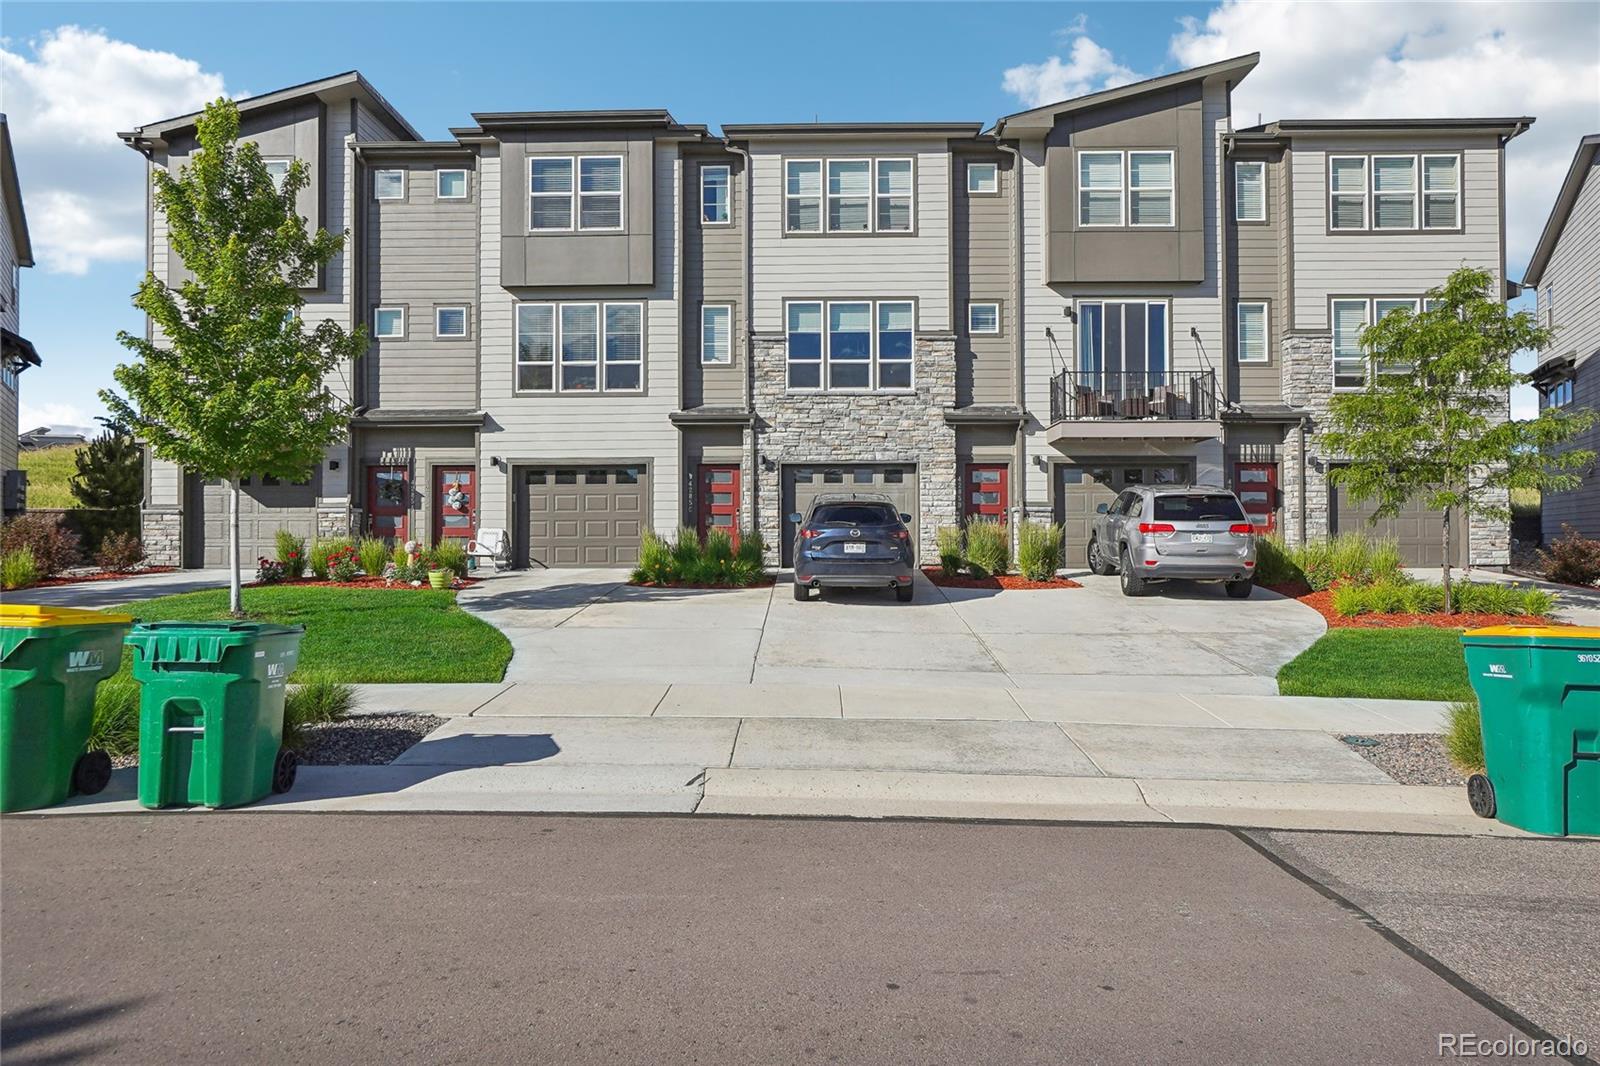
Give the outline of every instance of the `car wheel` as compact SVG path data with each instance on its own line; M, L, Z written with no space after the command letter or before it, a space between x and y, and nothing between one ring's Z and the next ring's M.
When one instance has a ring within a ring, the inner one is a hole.
M1239 599L1249 598L1253 589L1253 580L1247 580L1229 581L1225 583L1226 592L1229 597Z
M897 601L901 603L909 603L913 601L914 587L910 585L896 586L895 593Z
M1131 555L1125 546L1120 556L1121 590L1126 597L1138 597L1144 595L1148 586L1146 581L1135 571Z
M801 602L807 602L810 598L810 591L808 587L797 579L793 583L793 589L794 599Z
M1087 548L1087 564L1091 572L1096 575L1105 576L1111 572L1111 567L1102 559L1097 538L1092 537Z

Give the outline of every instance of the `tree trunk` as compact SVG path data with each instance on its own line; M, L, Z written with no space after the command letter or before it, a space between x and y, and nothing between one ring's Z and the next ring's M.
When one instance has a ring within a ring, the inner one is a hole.
M1453 612L1451 576L1451 556L1452 543L1450 511L1447 507L1444 512L1443 521L1443 541L1442 582L1444 597L1444 612L1448 614Z
M235 474L229 478L229 538L230 578L229 613L236 618L243 616L240 561L239 484L239 475Z

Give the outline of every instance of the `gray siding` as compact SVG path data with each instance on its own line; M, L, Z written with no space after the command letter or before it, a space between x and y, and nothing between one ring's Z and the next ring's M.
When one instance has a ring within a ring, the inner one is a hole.
M358 455L361 473L360 494L365 500L368 468L374 465L406 466L410 471L412 490L409 513L411 538L431 544L436 542L438 531L433 528L434 501L433 497L434 469L439 466L476 467L478 459L475 431L468 429L452 429L429 427L409 427L404 429L377 429L364 431L360 434Z
M746 209L743 158L732 152L698 153L685 158L682 223L684 242L683 356L684 406L744 407L748 357L747 310L744 305L745 259L743 232ZM731 304L731 364L707 367L701 363L702 308L706 304ZM701 219L701 167L706 165L730 167L730 224L704 225Z
M471 161L450 160L369 163L371 169L404 169L407 173L405 199L380 202L372 198L370 176L361 184L366 252L364 318L370 333L374 308L400 306L406 310L406 337L399 339L373 339L361 370L366 390L363 402L372 408L469 408L477 405L477 175ZM467 337L438 339L435 334L435 309L440 306L466 306ZM465 201L437 199L435 173L441 168L468 170L468 197Z
M1600 410L1600 157L1596 157L1545 269L1538 295L1538 311L1542 322L1551 321L1546 285L1554 287L1554 316L1555 338L1545 356L1573 354L1578 360L1574 389L1574 410ZM1571 524L1590 537L1600 537L1600 474L1591 473L1584 485L1573 491L1545 496L1543 507L1543 532L1546 543L1560 535L1563 523ZM1600 452L1600 426L1590 430L1572 447Z
M1234 369L1232 398L1244 404L1282 404L1282 338L1285 328L1283 245L1284 209L1279 197L1284 175L1282 160L1266 159L1265 223L1241 223L1233 221L1233 164L1239 157L1229 159L1226 170L1227 192L1225 198L1235 252L1230 278L1236 302L1265 301L1268 306L1268 362L1238 362L1237 318L1231 319L1227 342L1230 362Z
M1008 154L955 155L953 170L953 247L955 290L954 314L957 334L957 404L1015 404L1015 331L1018 327L1013 287L1012 233L1014 229L1016 177ZM1000 334L972 336L968 329L968 306L971 302L1000 304ZM970 194L967 190L967 164L971 162L997 163L998 194Z
M19 292L13 287L17 272L17 252L10 224L10 213L0 204L0 273L0 326L20 334ZM15 470L18 464L19 392L6 385L0 383L0 470Z

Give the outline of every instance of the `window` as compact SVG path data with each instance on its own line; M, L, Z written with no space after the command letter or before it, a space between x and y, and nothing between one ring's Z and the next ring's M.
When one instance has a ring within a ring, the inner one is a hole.
M578 229L583 230L623 230L623 160L621 156L582 157L579 161L579 196Z
M912 186L913 164L911 159L879 159L876 163L876 227L878 232L910 232L912 228Z
M1365 386L1370 357L1359 341L1362 331L1392 311L1401 310L1416 314L1424 307L1423 301L1414 298L1348 298L1332 300L1331 309L1333 340L1334 386L1336 390L1358 389ZM1413 368L1408 364L1384 363L1376 367L1379 373L1407 373Z
M707 224L725 224L730 222L730 205L731 169L725 165L702 166L700 171L701 183L702 223Z
M381 169L374 171L373 178L374 198L380 201L405 199L405 171L400 169Z
M639 391L642 386L642 361L643 345L642 304L627 303L605 305L604 387L608 391Z
M436 307L436 325L435 334L437 338L465 338L467 334L467 312L465 306Z
M827 164L827 229L831 232L868 232L870 227L871 160L830 160Z
M1422 224L1424 229L1452 229L1461 227L1460 208L1460 157L1453 155L1424 155L1422 159L1423 199Z
M968 334L980 335L985 334L991 335L1000 333L999 305L995 303L969 303L968 308Z
M1260 160L1235 163L1235 219L1240 222L1266 222L1266 178L1265 163Z
M1080 302L1078 309L1079 385L1110 393L1136 393L1165 385L1169 349L1167 304L1163 301Z
M1374 229L1416 229L1416 158L1412 156L1373 156L1372 161L1372 221Z
M265 159L264 164L275 188L281 193L290 169L291 159Z
M1544 307L1545 327L1552 330L1555 326L1554 309L1554 292L1553 283L1547 283L1544 289Z
M908 390L913 386L914 304L909 301L849 301L792 301L786 305L787 335L787 379L790 390Z
M1240 302L1237 306L1237 350L1239 363L1264 363L1269 361L1269 352L1267 330L1267 306L1265 302Z
M530 187L529 230L534 231L560 231L573 229L573 160L569 158L530 157Z
M554 387L555 304L523 304L517 307L516 391L552 391Z
M998 193L998 164L992 162L980 163L967 164L967 190L969 194L986 195Z
M560 307L560 390L577 392L596 391L599 386L598 366L599 358L599 304L567 304Z
M702 310L701 349L702 363L710 365L731 365L731 330L732 308L728 305L706 305Z
M1122 152L1080 152L1078 156L1080 200L1079 226L1119 226L1123 224Z
M1378 299L1373 302L1372 322L1377 322L1392 311L1403 310L1414 315L1419 311L1419 301L1412 299ZM1413 369L1413 365L1393 362L1381 362L1376 364L1376 368L1379 373L1408 373Z
M1329 182L1330 196L1329 229L1364 229L1366 225L1366 175L1367 159L1363 156L1332 156L1329 163Z
M380 308L375 309L374 316L374 336L380 338L403 338L405 334L405 310L401 308Z
M467 170L459 169L441 169L436 172L436 198L440 200L465 200L467 196Z
M1134 226L1170 226L1174 224L1174 180L1173 153L1169 151L1157 152L1128 152L1128 175L1130 224Z
M1570 406L1574 398L1574 379L1568 378L1550 386L1543 398L1543 408L1560 408Z
M529 162L529 231L621 231L624 227L623 160L621 156L587 156L583 157L530 157Z
M787 232L820 232L822 228L821 221L821 179L822 165L820 161L810 160L791 161L786 162L785 195L785 224Z
M634 392L642 390L643 352L643 303L524 303L517 306L516 392Z

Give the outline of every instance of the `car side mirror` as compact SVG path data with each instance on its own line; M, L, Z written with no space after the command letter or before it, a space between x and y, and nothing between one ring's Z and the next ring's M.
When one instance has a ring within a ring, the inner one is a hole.
M912 520L911 515L904 513L900 513L898 517L902 523L909 524Z
M1105 503L1099 503L1096 508L1096 513L1103 515L1109 513L1109 505Z
M803 516L798 513L790 513L788 516L788 521L797 525L803 523Z

